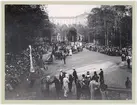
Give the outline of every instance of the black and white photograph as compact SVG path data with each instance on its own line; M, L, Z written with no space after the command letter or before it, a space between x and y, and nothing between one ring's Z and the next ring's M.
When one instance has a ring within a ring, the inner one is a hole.
M133 86L132 77L132 54L133 50L132 45L133 23L132 19L133 15L132 16L133 9L132 5L93 5L79 4L81 5L71 4L4 4L4 22L5 26L4 30L5 36L5 58L4 69L5 67L4 75L5 89L4 87L5 95L5 100L132 100L132 84Z

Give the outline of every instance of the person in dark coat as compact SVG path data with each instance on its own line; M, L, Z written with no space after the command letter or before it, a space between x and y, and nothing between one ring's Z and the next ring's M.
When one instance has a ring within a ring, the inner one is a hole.
M66 53L64 52L63 55L63 59L65 65L66 63Z
M85 74L82 74L82 95L83 95L85 99L89 99L90 97L89 83L88 79L86 78Z
M125 61L125 57L126 57L125 53L122 53L121 57L122 61Z
M130 56L128 56L127 59L128 68L130 68L130 64L131 60L130 61Z
M69 76L69 92L71 92L72 88L73 78L71 74Z
M88 85L90 83L91 79L90 73L91 72L87 71L86 78L88 81Z
M50 80L50 76L47 76L46 79L45 83L46 85L46 93L47 95L45 96L49 97L50 92L49 87L50 89L50 83L51 85Z
M59 79L55 78L57 77L55 76L53 81L51 82L54 83L55 83L56 94L58 99L60 98L60 92L61 88Z
M59 78L61 86L61 90L62 89L63 83L63 79L65 76L62 70L60 70Z
M81 85L80 80L77 79L76 84L76 89L77 99L79 100L81 96L82 90L82 89Z
M125 80L125 85L126 89L132 89L132 84L130 80L129 81L129 77L128 76L126 82ZM130 99L131 99L132 95L131 91L130 93L127 94L127 98Z
M76 85L76 82L78 78L77 73L75 69L73 69L73 77Z
M94 81L98 82L99 77L96 72L97 71L95 71L93 76L91 80L96 80Z
M56 52L58 50L58 46L56 44L55 49Z
M125 83L125 85L127 89L131 89L131 80L130 82L129 77L127 77L127 79Z
M104 74L102 69L100 69L100 74L99 72L100 79L100 83L101 85L104 84Z

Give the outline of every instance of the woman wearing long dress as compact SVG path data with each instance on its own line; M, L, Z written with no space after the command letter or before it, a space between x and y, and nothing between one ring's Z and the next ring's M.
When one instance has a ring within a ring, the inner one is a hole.
M63 79L63 84L64 96L66 99L68 97L68 93L69 89L68 85L69 83L69 77L67 73Z
M72 56L72 51L73 50L69 49L69 56Z
M91 80L89 84L90 94L91 100L97 99L96 98L96 91L99 87L99 83L94 80Z

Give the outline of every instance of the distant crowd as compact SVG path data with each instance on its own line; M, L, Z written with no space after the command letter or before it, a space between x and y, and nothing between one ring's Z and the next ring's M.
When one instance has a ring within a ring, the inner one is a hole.
M120 56L124 53L127 57L128 55L131 56L132 54L132 48L130 47L122 48L120 49L119 47L115 47L103 46L86 46L87 49L90 50L98 52L112 56Z
M121 48L121 50L119 47L115 47L103 46L86 46L87 49L91 51L101 52L99 53L105 54L111 56L121 56L121 61L124 62L122 61L127 61L128 68L131 68L132 56L132 48L130 47Z

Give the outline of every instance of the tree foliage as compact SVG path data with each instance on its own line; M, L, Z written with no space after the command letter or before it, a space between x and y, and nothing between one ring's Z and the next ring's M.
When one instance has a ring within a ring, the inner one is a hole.
M87 39L86 39L89 31L88 27L84 25L80 24L73 24L72 26L76 28L77 29L77 33L81 34L82 36L83 34L83 39L84 37L83 41L89 40Z
M29 44L34 44L34 39L38 37L46 37L50 38L52 24L49 21L48 14L44 11L41 9L45 7L41 5L5 5L5 34L6 52L17 52L22 50L27 47L28 47Z
M76 28L72 27L70 27L70 28L67 35L68 41L76 42L77 40L77 32Z
M110 45L124 47L128 45L126 44L131 44L132 42L132 7L128 5L126 6L121 5L117 5L111 6L104 5L102 6L97 8L93 8L88 16L88 26L90 30L90 33L89 33L92 39L98 40L101 45Z

